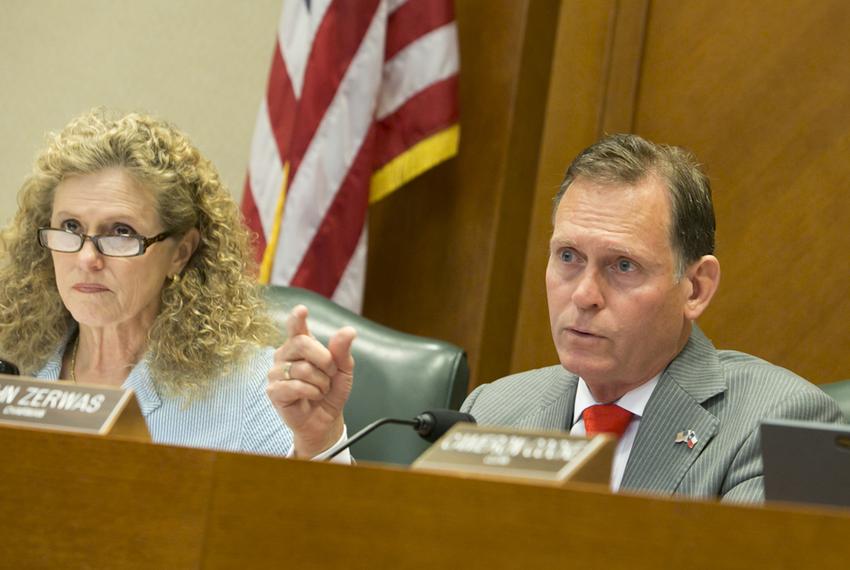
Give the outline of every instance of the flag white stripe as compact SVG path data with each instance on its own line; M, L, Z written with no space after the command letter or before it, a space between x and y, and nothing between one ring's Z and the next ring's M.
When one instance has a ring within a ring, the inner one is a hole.
M377 112L377 119L381 120L395 111L411 97L423 89L435 83L458 73L459 67L457 44L457 31L455 22L451 22L423 36L403 49L384 65L382 95Z
M274 282L289 283L298 268L352 163L360 149L373 121L378 90L380 85L385 39L385 5L381 3L364 38L319 126L289 187L279 243L275 256L272 278Z
M251 152L249 164L249 178L251 191L260 217L264 235L268 238L274 224L275 212L276 205L281 188L283 173L277 146L271 127L266 98L261 103L256 122L251 147Z
M306 71L307 63L316 33L332 0L311 0L309 11L304 0L287 0L284 4L279 25L278 40L289 77L296 99L300 98Z
M365 280L368 241L367 232L368 223L365 223L355 250L344 273L341 278L336 290L332 296L332 300L338 304L345 307L354 312L359 313L362 307L363 287Z
M407 2L407 0L388 0L387 2L388 10L388 14L391 14Z

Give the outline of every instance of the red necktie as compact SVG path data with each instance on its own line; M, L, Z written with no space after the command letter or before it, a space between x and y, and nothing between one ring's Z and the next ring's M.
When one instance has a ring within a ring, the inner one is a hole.
M583 413L583 417L587 436L592 437L600 433L608 433L614 435L618 438L622 436L630 423L633 414L627 410L615 404L599 404L588 407Z

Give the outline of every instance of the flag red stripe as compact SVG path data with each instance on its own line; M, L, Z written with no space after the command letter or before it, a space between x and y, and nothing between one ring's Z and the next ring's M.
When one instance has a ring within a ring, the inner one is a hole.
M256 261L260 263L266 247L266 240L260 220L258 209L255 202L251 188L250 179L250 175L246 175L244 187L241 207L245 223L250 230L257 234L256 248L253 253Z
M323 117L334 98L335 94L371 23L379 4L379 0L334 0L328 9L316 33L307 65L303 87L298 103L298 110L292 137L292 144L289 155L290 169L290 180L294 180L303 157Z
M454 75L428 87L412 97L394 112L383 119L377 125L376 139L379 143L376 149L373 165L375 169L379 169L400 154L410 149L413 145L453 124L458 122L458 107L457 102L458 76Z
M369 182L372 172L372 158L375 129L373 125L338 191L291 282L292 286L307 287L327 297L332 297L350 261L365 223L369 189Z
M431 0L409 0L392 13L388 19L385 52L385 60L389 61L392 57L411 43L428 33L453 21L454 17L452 2L435 2Z
M293 88L282 57L279 42L275 47L266 95L269 118L270 123L278 149L281 164L285 163L287 154L293 134L293 127L295 120L297 104Z

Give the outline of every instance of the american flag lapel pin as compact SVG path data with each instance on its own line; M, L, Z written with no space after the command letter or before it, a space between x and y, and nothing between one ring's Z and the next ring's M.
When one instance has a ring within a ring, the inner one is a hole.
M696 434L693 430L689 429L678 432L675 437L674 443L686 443L689 449L693 449L693 448L699 441Z

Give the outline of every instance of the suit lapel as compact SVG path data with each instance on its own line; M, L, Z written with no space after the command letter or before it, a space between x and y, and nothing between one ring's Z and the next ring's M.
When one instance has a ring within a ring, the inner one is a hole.
M695 324L690 337L684 349L670 364L662 375L646 407L622 480L622 488L648 490L661 493L673 493L690 467L717 432L719 420L702 406L705 401L725 391L726 385L714 347ZM696 434L697 442L691 449L686 442L675 443L676 433L691 430Z
M578 377L558 366L558 373L541 397L541 405L521 420L517 427L528 429L540 429L569 430L572 421Z

